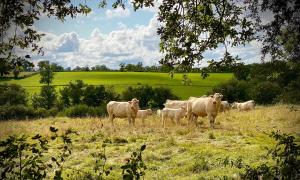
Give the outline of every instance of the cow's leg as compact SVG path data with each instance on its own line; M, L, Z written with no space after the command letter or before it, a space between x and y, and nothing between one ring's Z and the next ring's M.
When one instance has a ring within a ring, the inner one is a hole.
M111 122L111 126L114 127L113 121L114 117L113 115L109 115L109 121Z
M131 125L131 117L129 116L127 117L129 125Z
M215 119L213 115L208 115L208 118L210 122L210 125L213 129L214 127L214 119Z
M162 123L162 124L163 129L165 127L165 123L166 117L162 115L162 119L161 117Z
M198 123L197 122L198 116L194 115L192 115L192 120L196 127L198 127Z
M187 118L187 125L189 125L192 120L192 114L190 113L188 113Z
M132 123L134 127L135 125L135 119L136 118L132 117Z

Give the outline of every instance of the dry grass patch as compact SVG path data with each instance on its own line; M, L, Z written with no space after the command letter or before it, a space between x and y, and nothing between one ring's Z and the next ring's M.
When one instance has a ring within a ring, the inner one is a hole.
M123 119L115 119L115 126L113 129L107 118L102 119L96 118L75 119L65 118L53 118L25 121L4 121L0 122L0 139L4 139L11 135L15 135L26 134L30 136L34 135L38 133L45 136L49 136L49 126L55 126L61 132L70 128L76 130L79 135L74 137L73 146L73 153L66 162L65 166L66 172L72 172L68 167L92 172L94 160L92 156L93 153L102 152L102 143L107 142L106 153L108 160L108 164L113 167L112 173L108 179L121 179L121 166L134 150L144 144L148 145L143 155L145 162L148 167L145 179L189 179L214 178L226 176L230 178L237 178L242 169L221 165L227 157L234 160L241 158L243 163L254 164L268 161L270 160L265 158L266 148L272 148L276 142L267 135L272 131L280 130L280 131L296 135L300 132L300 108L296 105L297 111L291 110L289 105L276 105L267 107L259 106L255 111L241 112L232 109L229 113L220 113L216 120L218 125L213 129L209 127L209 123L207 118L200 118L197 120L203 122L200 127L188 126L186 120L182 121L183 126L177 126L171 122L167 121L166 128L162 128L160 119L155 116L146 119L144 128L140 119L136 121L136 127L129 126L127 121ZM55 144L50 152L55 152L55 148L59 148L59 144Z

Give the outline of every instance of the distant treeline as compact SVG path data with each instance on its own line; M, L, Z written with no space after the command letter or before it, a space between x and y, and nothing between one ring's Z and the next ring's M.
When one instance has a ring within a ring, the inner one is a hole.
M237 66L234 72L234 76L235 78L230 81L218 85L209 93L219 92L223 94L225 99L230 102L237 101L243 101L251 99L254 99L256 103L261 104L271 104L280 102L285 103L300 104L300 96L299 92L300 86L300 64L296 62L290 61L273 61L271 62L261 63Z
M119 72L163 72L168 73L172 71L173 72L179 72L177 73L187 72L187 70L187 69L180 67L172 67L168 65L160 65L144 66L142 62L138 62L137 64L130 64L122 63L119 65L119 69L112 69L108 67L105 65L100 65L90 66L92 67L87 66L83 67L77 66L74 68L69 67L65 68L61 66L56 63L51 63L52 70L55 72L88 72L86 71L110 72L114 71ZM203 69L204 71L213 73L215 72L220 73L224 72L225 73L234 71L233 67L224 67L208 66L210 67L200 68L192 68L188 70L190 72L200 73ZM42 61L37 64L40 68L40 64L44 62ZM33 71L33 69L26 69L29 71Z

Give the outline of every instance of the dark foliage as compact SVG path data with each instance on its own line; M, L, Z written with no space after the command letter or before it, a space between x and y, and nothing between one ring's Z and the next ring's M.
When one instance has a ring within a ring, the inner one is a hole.
M134 179L138 180L144 176L145 176L145 171L147 168L142 158L142 152L145 150L146 146L147 145L142 145L140 149L132 153L130 158L127 159L127 163L125 165L121 166L122 170L123 178L125 180L130 180Z
M280 95L281 91L281 88L275 83L274 83L266 81L265 82L261 82L257 84L253 87L251 89L251 96L254 101L259 104L271 104L275 102L276 102L276 97Z
M34 108L41 108L50 109L54 106L57 99L56 91L54 86L46 85L45 85L41 87L41 89L40 94L34 94L32 98L32 104Z
M27 95L25 91L25 89L18 85L14 84L1 84L0 87L0 106L5 105L17 105L21 104L22 105L26 105L27 101Z
M169 88L161 87L154 88L150 86L146 85L142 85L135 88L130 86L122 93L122 99L127 101L133 99L131 98L135 98L139 99L139 106L142 108L150 107L151 108L161 108L163 107L163 103L168 99L178 99L178 97L172 93L172 92Z
M231 103L235 101L245 101L251 99L250 92L251 86L249 82L245 81L240 81L233 79L225 83L218 85L212 89L212 92L208 92L208 94L212 94L216 92L222 93L223 97L222 99L226 100Z
M67 108L64 110L64 114L68 117L74 118L91 117L102 117L106 115L106 106L102 105L103 106L91 107L90 107L84 104L79 104L81 105L70 106L72 107Z

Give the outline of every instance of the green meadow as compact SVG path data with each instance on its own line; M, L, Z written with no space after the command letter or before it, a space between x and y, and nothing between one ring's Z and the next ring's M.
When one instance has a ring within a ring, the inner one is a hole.
M114 86L115 90L120 93L129 86L148 85L155 87L161 86L168 87L178 96L183 99L187 98L191 96L200 96L204 94L217 84L224 82L232 78L232 73L211 73L209 77L205 79L201 79L200 73L191 73L188 75L192 82L193 83L189 86L181 84L183 73L175 73L174 78L169 77L168 73L137 72L56 72L54 80L53 85L57 86L58 89L66 85L71 81L79 80L83 80L86 84L97 85ZM40 76L37 74L27 78L19 79L8 78L0 80L0 83L11 83L18 84L22 86L31 94L39 91L41 85L39 82Z

